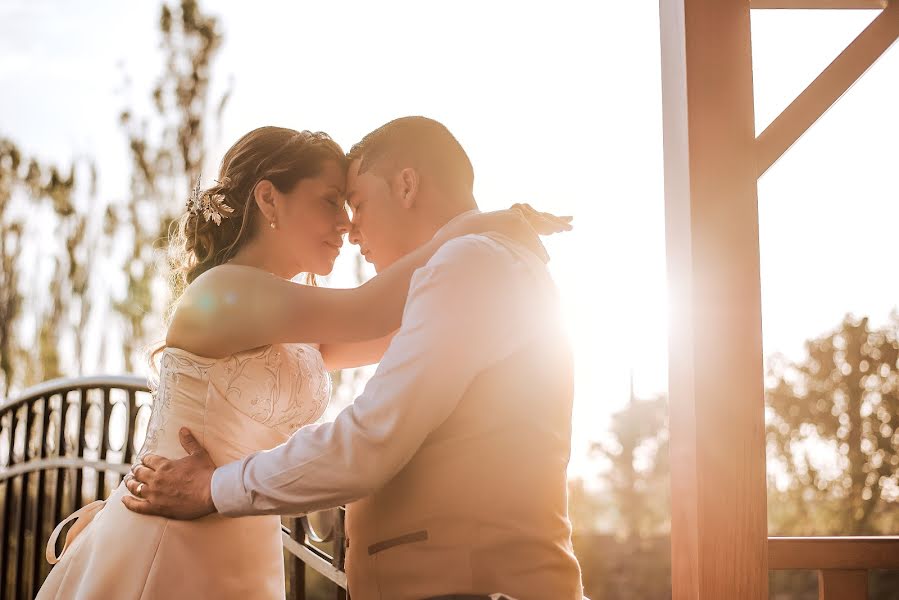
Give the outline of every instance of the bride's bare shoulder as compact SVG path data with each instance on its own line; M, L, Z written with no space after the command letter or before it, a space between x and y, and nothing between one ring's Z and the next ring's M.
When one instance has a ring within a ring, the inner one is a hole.
M255 299L264 294L267 285L276 284L279 278L260 269L235 265L219 265L205 272L188 285L174 307L166 337L167 345L204 355L203 351L209 352L210 346L219 346L241 315L246 316Z
M205 291L218 289L224 286L231 286L236 283L241 284L249 281L254 282L283 282L287 281L263 269L249 266L232 264L222 264L209 269L194 280L186 289L185 293Z
M209 314L228 310L237 303L249 300L247 292L271 280L278 280L275 276L260 269L235 265L219 265L203 273L187 286L179 300L174 315L182 314L186 315L194 313Z

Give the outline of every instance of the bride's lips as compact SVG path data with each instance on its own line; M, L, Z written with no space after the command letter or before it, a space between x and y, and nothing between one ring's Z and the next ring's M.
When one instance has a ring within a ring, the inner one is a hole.
M327 242L325 242L325 244L333 249L339 254L342 244L342 243L338 244Z

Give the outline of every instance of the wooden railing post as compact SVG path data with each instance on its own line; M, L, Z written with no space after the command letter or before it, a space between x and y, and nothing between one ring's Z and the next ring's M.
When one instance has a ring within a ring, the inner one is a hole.
M819 590L819 600L868 600L868 570L818 570Z
M859 537L770 537L768 541L769 553L769 566L771 570L816 570L818 574L819 600L867 600L869 571L877 569L899 570L899 536L863 536Z

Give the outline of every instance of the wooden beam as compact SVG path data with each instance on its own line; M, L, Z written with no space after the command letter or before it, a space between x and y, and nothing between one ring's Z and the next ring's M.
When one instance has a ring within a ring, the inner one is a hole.
M670 311L669 363L672 541L672 587L674 600L768 600L768 583L764 406L757 202L749 0L660 0L664 133L666 229Z
M883 54L899 36L899 1L890 4L758 137L758 176L764 174Z
M887 0L751 0L751 9L860 9L877 10L885 8L888 4Z
M769 537L769 568L773 570L836 570L899 569L899 537L891 536L872 536L868 537Z

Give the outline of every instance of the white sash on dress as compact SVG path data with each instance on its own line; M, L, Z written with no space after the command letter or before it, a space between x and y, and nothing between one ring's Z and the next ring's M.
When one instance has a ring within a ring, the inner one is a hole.
M57 563L77 536L94 518L104 506L106 502L105 500L97 500L81 508L59 523L52 533L48 541L46 549L46 559L52 565ZM57 540L64 526L75 519L79 520L70 529L66 535L64 547L61 553L57 557L55 553Z

